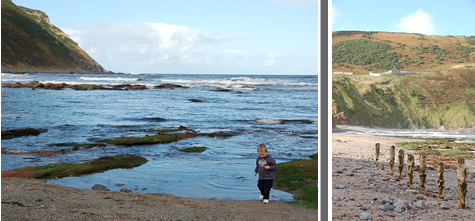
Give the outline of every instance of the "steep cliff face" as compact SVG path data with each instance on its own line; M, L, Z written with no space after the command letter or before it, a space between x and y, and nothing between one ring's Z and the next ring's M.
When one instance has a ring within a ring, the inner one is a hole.
M475 132L475 69L454 69L437 73L430 73L402 76L394 76L376 77L367 75L363 76L333 76L332 83L332 91L333 117L336 124L395 127L394 128L423 128L448 129L469 128Z
M1 43L1 66L2 72L29 73L37 72L52 73L103 73L107 72L102 66L95 61L61 30L55 26L49 23L49 18L45 13L40 11L17 6L10 0L2 0L1 4L1 30L2 34Z

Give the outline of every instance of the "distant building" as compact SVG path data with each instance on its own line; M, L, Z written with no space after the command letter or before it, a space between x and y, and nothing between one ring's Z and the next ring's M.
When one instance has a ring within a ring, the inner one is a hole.
M353 72L333 72L334 75L340 75L338 74L342 75L340 74L351 76L353 76Z
M372 76L377 76L386 75L384 74L389 75L405 75L416 74L416 72L410 72L402 71L398 71L396 67L394 67L389 71L385 70L384 72L370 72L369 74Z

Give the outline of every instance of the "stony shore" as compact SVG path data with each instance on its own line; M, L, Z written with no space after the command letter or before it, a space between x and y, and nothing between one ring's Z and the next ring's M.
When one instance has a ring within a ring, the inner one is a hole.
M343 132L332 132L332 216L333 220L363 220L369 218L373 220L472 220L475 213L475 174L473 170L469 170L468 179L468 192L466 198L467 209L460 209L456 174L454 170L445 170L445 180L444 199L439 199L436 181L437 177L437 168L427 170L427 183L425 189L419 189L419 171L414 171L414 181L412 185L407 185L406 166L404 166L404 179L397 180L397 168L393 168L395 172L393 176L389 176L389 147L395 145L397 152L400 148L395 144L406 141L413 142L417 140L392 137L342 133ZM379 168L375 168L375 143L380 143L381 149L379 164ZM419 165L418 158L415 152L416 164Z
M1 178L2 189L1 198L2 203L1 210L1 218L5 220L317 220L319 211L289 205L282 201L272 201L268 204L264 204L259 200L227 200L186 198L178 197L168 194L153 194L133 193L98 191L72 188L58 185L49 184L42 180L18 178Z

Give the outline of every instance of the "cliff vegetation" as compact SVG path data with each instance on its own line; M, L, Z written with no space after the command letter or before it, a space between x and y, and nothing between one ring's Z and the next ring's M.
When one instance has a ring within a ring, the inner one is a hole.
M419 73L414 75L394 76L388 75L381 77L366 75L343 76L337 75L332 75L332 102L333 116L336 124L376 126L399 128L413 128L458 129L462 128L475 130L475 68L467 69L453 69L432 73Z
M61 30L55 26L49 23L49 18L44 12L15 5L11 0L2 0L1 5L1 66L2 72L25 73L43 72L46 73L103 73L107 71L95 61L72 40Z

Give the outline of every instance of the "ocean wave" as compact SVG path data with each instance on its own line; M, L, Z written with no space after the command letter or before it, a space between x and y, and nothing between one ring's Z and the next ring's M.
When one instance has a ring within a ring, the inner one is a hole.
M233 77L231 78L209 79L161 79L160 81L164 83L177 84L183 84L189 87L213 87L230 89L239 90L266 90L266 89L258 86L276 86L280 85L285 86L318 86L318 83L300 82L295 82L291 80L285 79L265 78L243 77Z
M4 81L7 82L29 82L33 80L32 76L29 74L15 74L5 73L1 73L1 81L4 82Z
M274 120L276 119L256 119L256 122L262 124L318 124L316 123L318 122L309 120L303 119L298 119L294 120L282 119Z
M124 78L118 77L114 78L108 77L79 77L79 80L92 81L113 81L130 82L142 80L139 78Z

